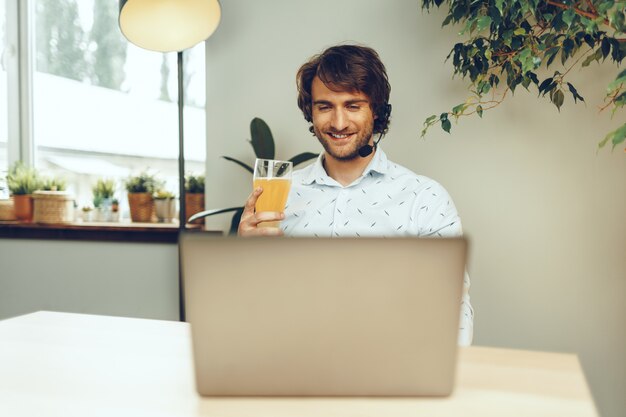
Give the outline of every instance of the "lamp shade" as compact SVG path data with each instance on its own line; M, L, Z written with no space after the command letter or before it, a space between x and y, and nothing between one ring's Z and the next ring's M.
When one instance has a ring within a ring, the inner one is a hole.
M218 0L120 0L119 26L124 36L132 43L142 48L160 52L166 52L181 51L207 39L215 30L220 22L221 14L221 7Z

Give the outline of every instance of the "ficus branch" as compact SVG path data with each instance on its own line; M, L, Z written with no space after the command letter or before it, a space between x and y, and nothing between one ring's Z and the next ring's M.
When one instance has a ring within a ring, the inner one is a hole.
M554 6L565 10L570 9L574 10L574 12L582 16L592 19L596 19L600 17L597 13L589 12L580 9L575 7L571 7L567 5L557 2L553 0L546 0L547 4L552 5ZM603 21L609 26L610 26L610 22L606 19Z

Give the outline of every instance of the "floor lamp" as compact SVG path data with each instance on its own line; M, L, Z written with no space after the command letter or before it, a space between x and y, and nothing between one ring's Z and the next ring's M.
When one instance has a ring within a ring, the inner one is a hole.
M178 137L179 153L178 157L179 179L179 236L186 226L184 136L183 109L184 110L182 51L191 47L211 36L219 24L221 17L221 7L218 0L119 0L119 25L122 33L130 42L142 48L159 52L177 52L178 88ZM181 321L185 320L183 289L179 254L179 312Z

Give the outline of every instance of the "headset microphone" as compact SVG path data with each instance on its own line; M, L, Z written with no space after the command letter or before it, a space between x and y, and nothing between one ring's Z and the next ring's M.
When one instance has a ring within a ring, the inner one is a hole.
M378 143L381 139L382 137L382 133L374 144L373 146L368 144L363 146L359 148L358 153L360 157L366 157L370 155L377 147Z
M359 148L358 153L360 157L367 157L376 149L378 144L382 138L384 132L381 132L379 136L378 140L375 141L373 146L368 144L363 146ZM385 125L390 116L392 107L391 104L386 103L382 109L382 119L384 122Z

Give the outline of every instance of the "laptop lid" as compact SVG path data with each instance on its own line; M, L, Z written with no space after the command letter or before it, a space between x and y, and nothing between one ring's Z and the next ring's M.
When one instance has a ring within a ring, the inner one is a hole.
M214 396L441 396L450 394L454 385L460 305L467 244L464 238L427 239L407 238L316 239L312 238L220 238L200 233L185 233L180 236L186 318L191 327L197 390L201 395Z

